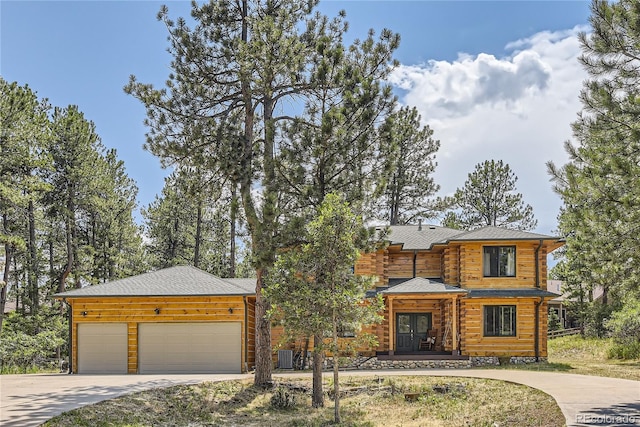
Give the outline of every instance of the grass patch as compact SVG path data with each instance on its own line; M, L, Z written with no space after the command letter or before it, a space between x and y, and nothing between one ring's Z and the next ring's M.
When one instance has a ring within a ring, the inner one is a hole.
M579 335L572 335L553 339L548 341L548 359L551 364L563 364L571 367L570 372L578 374L602 376L626 379L640 380L640 360L623 360L609 359L608 356L613 343L612 339L584 338Z
M580 335L573 335L548 340L548 363L505 365L500 367L507 369L512 369L537 371L565 372L570 373L636 380L640 380L640 360L621 360L608 358L613 344L612 339L584 338ZM493 366L488 368L497 368Z
M555 401L548 395L528 387L495 380L439 377L344 377L340 382L344 394L341 400L343 426L428 426L463 425L483 426L506 425L531 426L564 425L565 420ZM325 426L333 424L333 403L327 399L325 408L311 409L310 379L290 379L271 390L258 389L248 381L221 382L156 389L132 394L68 412L56 417L43 425L50 427L79 426L189 426L232 425L255 426ZM285 391L296 396L293 405L286 405L286 410L273 403L273 395ZM418 397L412 401L405 399L405 393L417 393Z

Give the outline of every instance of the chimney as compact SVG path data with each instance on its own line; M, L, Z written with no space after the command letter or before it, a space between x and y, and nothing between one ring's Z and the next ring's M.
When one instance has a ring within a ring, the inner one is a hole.
M422 231L422 221L420 218L418 221L418 231Z

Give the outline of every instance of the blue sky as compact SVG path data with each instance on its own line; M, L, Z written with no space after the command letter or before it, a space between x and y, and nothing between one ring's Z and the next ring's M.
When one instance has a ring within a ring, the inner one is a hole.
M538 231L548 233L554 230L560 201L552 191L545 165L549 159L559 164L567 162L562 143L571 137L570 124L580 109L578 97L582 81L586 76L576 60L580 52L576 36L578 31L588 30L589 1L321 1L320 11L332 17L343 8L350 23L349 37L364 37L369 27L378 30L386 27L401 34L401 45L395 57L402 63L390 79L402 104L416 106L441 142L436 179L444 196L462 185L474 165L488 159L504 159L519 177L518 189L532 206L539 221ZM141 148L145 140L144 111L141 103L121 90L132 73L141 81L161 86L169 73L170 56L166 52L166 28L155 19L162 1L14 1L0 0L0 73L5 80L27 84L55 106L78 105L88 119L94 122L104 145L117 150L129 173L139 186L139 205L146 206L161 191L166 171L161 169L159 161ZM188 16L190 7L187 1L168 1L171 17Z

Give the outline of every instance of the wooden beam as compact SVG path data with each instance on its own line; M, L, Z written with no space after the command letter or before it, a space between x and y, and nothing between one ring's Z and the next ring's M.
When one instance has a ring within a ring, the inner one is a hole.
M458 313L457 306L458 296L454 295L452 299L452 308L451 312L452 320L452 349L455 353L458 349Z
M395 349L395 343L396 339L395 328L395 321L394 317L395 317L393 310L393 297L389 296L387 300L389 304L389 343L389 354L393 356Z

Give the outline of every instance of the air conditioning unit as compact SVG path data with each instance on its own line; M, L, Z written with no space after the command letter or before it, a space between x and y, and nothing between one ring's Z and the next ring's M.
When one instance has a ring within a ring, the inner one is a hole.
M293 351L291 350L278 350L278 368L281 369L293 369Z

